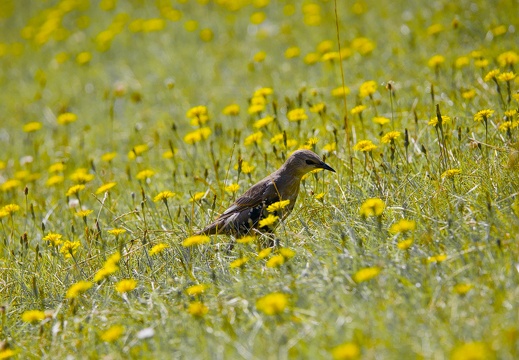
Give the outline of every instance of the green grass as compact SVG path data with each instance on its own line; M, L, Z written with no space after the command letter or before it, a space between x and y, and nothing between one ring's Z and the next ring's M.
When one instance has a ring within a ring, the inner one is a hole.
M517 271L519 231L518 118L518 78L505 78L518 67L516 1L473 1L382 4L378 1L338 2L338 12L344 80L350 91L345 99L331 92L342 85L333 1L294 2L284 1L137 1L96 1L37 1L29 7L11 0L1 4L0 99L0 306L0 357L29 358L240 358L515 359L519 352L519 279ZM182 243L227 207L237 195L280 166L289 153L305 145L324 157L338 173L320 172L306 177L293 213L277 230L280 247L296 252L277 267L269 260L284 253L278 248L259 260L265 238L227 250L230 238L213 236L208 243L186 248ZM185 114L199 104L207 108L209 120L203 125L192 124ZM260 113L248 112L257 89L272 88ZM363 216L367 199L381 199L381 215ZM206 139L186 143L186 135L206 126L210 131ZM290 123L287 112L302 107L309 118ZM116 287L122 279L135 279L135 288L122 294ZM378 147L369 153L353 149L362 140L369 140ZM63 242L54 248L45 238L49 233L60 234ZM402 234L394 228L403 218L415 222ZM375 81L376 91L361 95L360 88L368 81ZM241 107L238 116L221 113L231 103ZM473 115L487 108L494 113L478 123ZM272 309L257 301L270 294L275 294ZM392 130L400 135L388 144L380 139ZM71 124L59 124L67 112L78 116ZM165 190L176 193L166 201L153 199ZM258 128L257 119L273 116L271 124ZM66 250L65 240L77 243L72 257ZM99 281L93 280L100 269L113 272ZM428 123L438 117L437 109L446 118L437 126ZM248 145L247 137L257 131L262 138ZM32 121L42 128L29 132L23 127ZM202 293L190 295L196 284L206 284ZM284 56L288 48L301 53L291 59ZM382 126L373 121L376 115L390 120ZM232 183L241 186L234 194L224 188ZM367 106L359 115L351 112L358 104ZM108 191L97 191L102 184L115 183ZM324 104L325 112L312 112L316 104ZM242 160L255 168L248 174ZM126 230L118 236L108 232L114 229ZM495 81L487 74L499 68ZM107 260L119 251L120 261ZM319 61L309 65L308 53ZM240 268L234 260L248 258Z

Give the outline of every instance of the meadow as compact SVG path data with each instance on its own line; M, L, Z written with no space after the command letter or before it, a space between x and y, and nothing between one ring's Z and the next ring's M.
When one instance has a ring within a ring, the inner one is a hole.
M515 359L519 357L519 101L517 0L404 1L256 0L42 0L26 1L4 0L0 3L0 359L73 358L83 359L172 358L207 359ZM264 235L239 238L194 236L252 184L278 168L290 153L301 148L312 149L338 172L312 172L304 179L294 212L277 226L278 246L269 249Z

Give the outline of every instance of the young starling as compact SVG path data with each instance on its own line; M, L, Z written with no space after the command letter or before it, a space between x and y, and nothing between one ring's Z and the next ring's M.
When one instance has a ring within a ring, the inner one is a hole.
M241 196L212 223L196 234L217 235L223 234L239 237L249 234L254 228L264 233L272 233L275 227L266 225L260 228L260 221L269 215L268 206L279 201L290 200L287 206L273 213L281 218L288 216L294 207L299 191L301 178L310 171L320 168L334 172L336 171L325 163L313 152L309 150L298 150L293 153L280 168L251 187Z

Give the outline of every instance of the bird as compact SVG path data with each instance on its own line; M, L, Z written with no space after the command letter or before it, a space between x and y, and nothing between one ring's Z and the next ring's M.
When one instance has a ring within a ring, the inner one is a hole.
M210 224L194 235L229 235L237 238L245 236L257 231L261 233L274 233L275 224L261 226L260 222L271 214L282 219L286 218L293 209L298 196L301 180L304 175L315 169L322 169L334 172L336 171L327 164L316 154L310 150L302 149L292 153L281 167L251 187ZM286 206L272 213L267 210L268 206L281 201L285 201Z

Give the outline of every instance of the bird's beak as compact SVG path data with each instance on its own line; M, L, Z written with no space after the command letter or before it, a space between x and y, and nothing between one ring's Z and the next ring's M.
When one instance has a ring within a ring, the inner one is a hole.
M323 162L321 162L318 167L323 168L321 169L328 170L333 172L337 172L334 169L327 164Z

